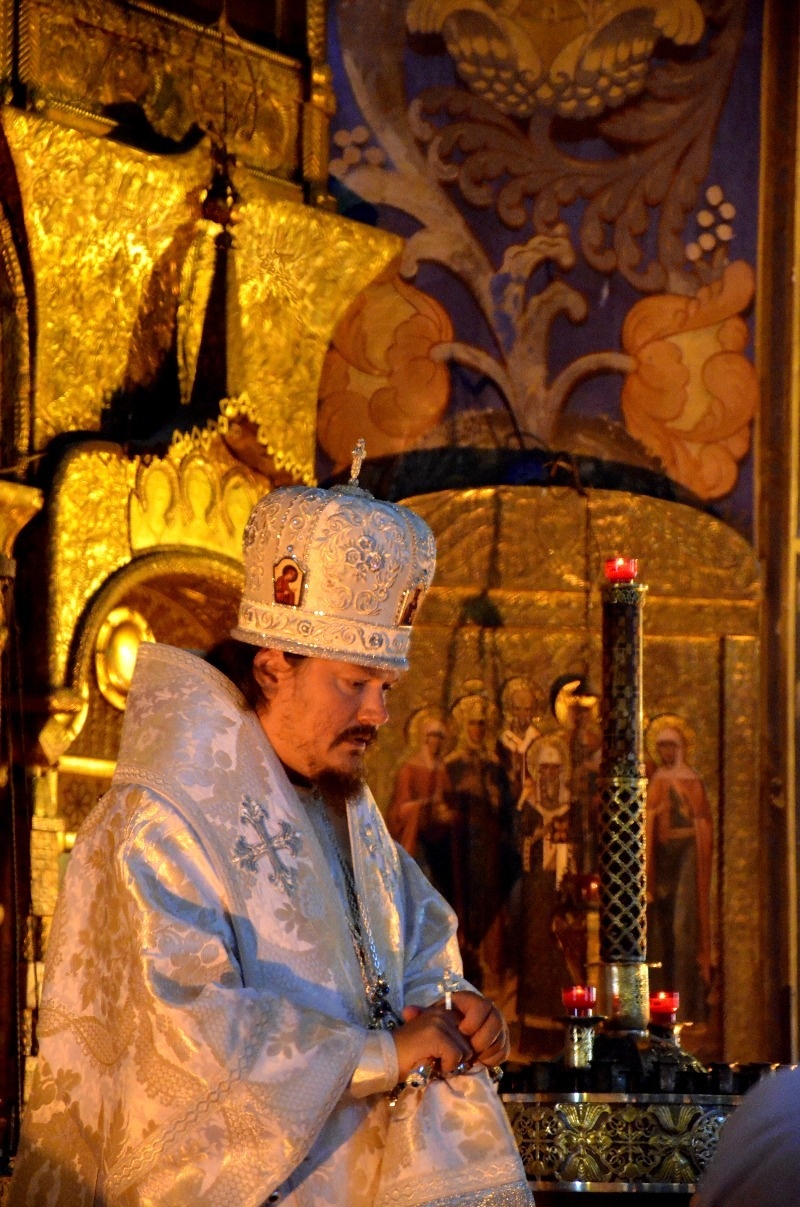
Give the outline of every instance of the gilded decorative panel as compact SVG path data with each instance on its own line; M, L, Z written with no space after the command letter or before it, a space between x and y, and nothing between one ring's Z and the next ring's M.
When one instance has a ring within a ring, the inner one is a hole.
M760 798L759 765L755 756L758 734L752 729L752 686L760 673L759 642L752 636L725 636L722 647L723 691L726 704L720 745L725 753L722 768L724 798L726 805L723 820L723 847L725 854L723 901L725 960L730 985L749 984L748 993L728 993L725 1015L726 1050L735 1051L740 1062L758 1060L763 1050L752 1024L753 1016L769 1020L774 1014L777 992L753 920L766 913L759 885L770 883L770 873L764 843L753 843L754 824L761 832L767 829L757 804Z
M336 324L350 303L401 249L401 240L379 231L369 230L325 212L283 203L267 204L254 180L251 202L237 231L237 266L242 327L243 377L251 405L275 448L292 449L304 472L313 473L315 448L317 391L323 360Z
M611 1191L642 1190L690 1193L713 1153L721 1128L737 1100L696 1096L691 1099L665 1095L580 1094L568 1095L504 1095L505 1105L529 1181L535 1189Z
M210 172L207 157L201 150L169 159L144 154L127 147L94 138L46 120L5 108L1 117L19 182L35 279L39 322L35 358L37 366L33 424L33 449L40 450L57 434L74 429L97 430L104 405L128 378L129 385L145 385L154 372L160 348L151 346L149 359L131 355L135 329L157 267L165 274L165 262L180 260L180 226L193 221L200 191Z
M270 482L240 464L216 432L178 439L164 457L127 458L117 445L88 444L66 455L50 501L50 523L48 645L48 679L52 692L69 685L78 652L79 624L90 601L108 587L116 572L136 558L145 579L156 571L145 559L161 549L169 551L168 563L174 576L180 571L183 557L193 550L221 558L222 563L239 563L244 525L254 503L270 486Z
M184 155L160 157L92 137L41 118L6 109L1 116L19 180L36 283L38 322L33 429L34 449L43 449L55 435L75 429L98 430L103 412L115 395L151 386L173 340L182 266L198 228L200 195L210 176L210 161L202 148ZM234 248L237 336L239 405L261 428L273 454L284 457L296 476L313 476L317 387L323 358L335 324L354 297L400 251L398 237L362 228L337 216L277 198L271 185L243 171L236 176L243 202Z
M97 130L112 128L135 108L141 110L155 133L178 144L196 129L224 132L229 148L245 161L266 172L288 180L298 177L298 151L303 89L300 63L232 36L223 40L219 32L167 14L148 4L116 3L111 0L22 0L20 18L21 39L20 74L39 111L73 122L92 117Z

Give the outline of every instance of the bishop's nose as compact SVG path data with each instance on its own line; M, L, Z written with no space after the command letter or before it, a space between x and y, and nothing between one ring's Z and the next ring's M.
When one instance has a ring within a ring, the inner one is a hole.
M385 724L389 717L382 683L376 680L370 682L365 686L363 695L359 705L358 718L359 722L366 725L371 725L377 728Z

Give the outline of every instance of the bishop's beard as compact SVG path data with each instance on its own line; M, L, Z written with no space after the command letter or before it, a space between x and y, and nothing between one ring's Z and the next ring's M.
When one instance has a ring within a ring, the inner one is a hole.
M345 814L348 802L358 796L365 784L364 777L360 774L344 772L329 769L320 772L312 781L322 796L327 806L334 812Z

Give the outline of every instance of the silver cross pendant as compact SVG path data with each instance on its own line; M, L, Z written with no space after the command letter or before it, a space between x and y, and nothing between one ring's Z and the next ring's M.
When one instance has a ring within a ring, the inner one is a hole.
M270 835L266 827L269 819L266 809L247 795L242 802L240 820L252 826L260 842L249 844L243 836L238 837L233 848L233 860L236 865L250 872L257 871L258 860L267 855L273 868L268 880L291 896L296 888L296 871L285 864L279 854L279 850L286 850L296 857L301 849L302 837L299 831L294 830L285 818L280 821L278 834Z
M437 986L437 988L444 998L445 1004L445 1009L449 1011L453 1009L452 998L453 993L459 991L462 987L462 980L450 969L445 969L442 980Z

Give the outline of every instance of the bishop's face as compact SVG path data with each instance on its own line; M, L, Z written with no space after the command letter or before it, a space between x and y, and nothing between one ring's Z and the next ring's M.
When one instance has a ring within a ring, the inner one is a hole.
M257 711L262 725L279 758L288 768L313 781L329 775L358 779L363 775L365 754L380 728L388 719L386 696L400 677L396 670L364 668L348 662L309 657L294 663L278 650L260 650L254 661L254 674L267 699L266 707Z

